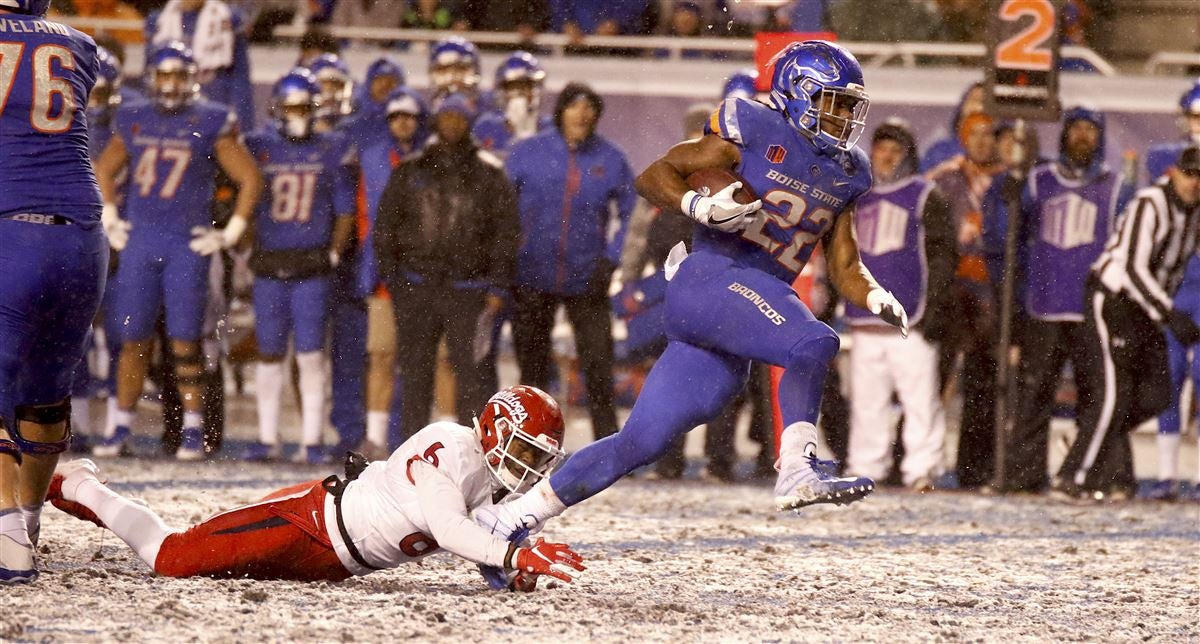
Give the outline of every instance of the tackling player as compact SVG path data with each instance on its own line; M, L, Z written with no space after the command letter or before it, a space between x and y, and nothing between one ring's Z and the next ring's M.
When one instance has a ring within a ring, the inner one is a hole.
M154 325L163 307L184 410L183 439L176 457L189 460L203 458L201 380L203 372L200 344L212 254L237 243L258 200L263 182L255 161L242 144L235 115L228 108L200 98L197 69L189 49L174 41L156 49L147 63L147 83L153 99L120 105L115 116L114 134L95 166L105 203L103 221L112 248L121 252L115 307L124 325L117 381L117 409L113 432L92 453L108 457L119 454L130 436L137 401L141 393L153 343ZM218 165L240 186L234 213L224 230L213 229L209 209ZM118 216L118 176L127 171L130 179L124 205L127 219Z
M74 370L82 356L86 336L102 296L108 255L100 222L101 202L89 157L85 111L97 74L97 50L92 38L71 28L44 20L50 0L0 0L0 145L0 504L0 584L30 582L38 576L33 550L39 537L41 508L58 456L70 444L70 394Z
M447 422L433 423L415 434L385 460L347 468L347 481L332 475L323 481L303 483L276 491L260 501L222 512L185 531L171 531L151 509L112 491L98 479L97 465L85 459L62 466L48 495L55 506L77 517L109 528L158 574L173 577L197 576L315 581L335 581L401 565L444 550L485 566L520 572L512 587L531 591L535 575L549 575L568 582L583 566L581 557L564 544L539 541L522 547L496 535L483 518L482 527L470 518L470 512L503 496L523 493L553 470L562 457L563 419L556 401L535 387L515 386L492 395L471 428Z
M255 222L255 243L249 266L255 272L254 301L259 361L255 375L261 439L247 453L248 460L263 460L279 457L278 422L285 378L283 361L291 333L298 364L302 419L302 449L297 460L315 464L325 460L321 442L326 396L324 352L331 270L335 267L354 227L355 191L350 161L352 151L347 138L339 132L316 133L313 128L321 93L316 78L305 68L296 68L279 80L272 91L272 124L247 138L247 147L258 160L270 194L260 205Z
M794 509L816 503L846 504L867 496L875 486L869 478L838 478L829 462L816 460L817 418L825 374L840 345L837 333L815 318L790 287L819 241L823 243L832 282L847 300L908 332L906 314L896 298L878 285L859 259L851 214L855 200L872 185L868 156L854 145L863 127L868 100L859 63L838 44L809 40L789 45L774 60L770 106L738 98L727 99L711 117L704 137L675 145L636 180L640 194L664 210L678 209L696 221L691 256L678 245L667 262L666 326L670 344L649 375L625 427L617 434L591 444L574 454L561 470L516 501L498 507L503 524L513 526L537 524L598 493L628 473L657 459L675 438L716 415L744 387L751 359L786 368L779 386L779 399L785 425L780 442L775 502L779 509ZM739 181L707 197L689 189L686 177L707 167L736 171L762 199L744 205L733 200Z

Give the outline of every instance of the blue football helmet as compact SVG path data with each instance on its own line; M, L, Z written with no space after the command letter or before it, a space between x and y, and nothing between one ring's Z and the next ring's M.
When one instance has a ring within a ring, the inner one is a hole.
M540 88L546 77L546 72L537 58L528 52L522 51L517 51L508 56L497 69L495 75L495 89L503 90L506 84L512 82L531 82Z
M756 81L757 83L757 71L753 69L743 69L729 76L726 80L722 88L721 99L734 98L742 98L750 100L754 100L757 94Z
M436 94L444 94L473 89L478 85L480 78L480 60L478 51L475 45L461 36L452 36L436 43L430 50L429 75Z
M0 0L0 7L18 13L32 15L38 17L43 17L47 12L50 5L50 0Z
M343 60L335 54L327 53L319 56L310 63L308 68L320 86L320 102L318 117L329 119L338 119L352 114L354 110L354 103L353 99L354 85L349 69Z
M861 66L850 52L838 45L826 41L814 40L794 43L777 54L770 63L773 67L770 102L792 126L803 133L821 149L835 148L847 151L854 146L865 128L865 116L870 103L865 88Z
M181 41L171 41L158 46L151 52L146 65L146 84L156 104L168 110L177 110L198 99L201 90L198 78L198 69L191 50Z
M1197 79L1193 86L1180 97L1179 105L1181 113L1180 126L1187 137L1195 144L1200 145L1200 79Z
M271 115L282 135L294 139L307 138L312 131L312 125L320 108L321 94L321 86L310 70L302 67L296 67L278 80L272 90L270 109Z
M95 84L89 97L89 109L103 110L116 107L121 101L120 88L122 80L121 76L120 63L114 55L106 48L97 45L97 76Z

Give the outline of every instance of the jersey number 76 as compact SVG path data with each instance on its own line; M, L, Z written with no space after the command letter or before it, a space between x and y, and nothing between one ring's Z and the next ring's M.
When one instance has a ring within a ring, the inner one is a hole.
M59 69L76 70L76 62L71 50L59 45L43 44L34 49L30 58L33 80L29 120L34 130L46 134L59 134L69 131L77 107L71 84L65 79L55 75L53 62L57 61ZM16 79L18 67L21 62L26 43L0 42L0 114L4 113ZM54 107L56 95L61 97L61 103L56 113Z

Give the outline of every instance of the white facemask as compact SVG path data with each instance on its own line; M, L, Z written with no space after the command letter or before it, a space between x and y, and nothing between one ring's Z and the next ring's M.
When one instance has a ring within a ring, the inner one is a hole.
M306 117L293 115L283 116L283 129L286 136L293 138L303 138L307 137L311 129L311 119Z
M516 138L524 138L532 135L536 132L537 124L536 108L523 94L509 98L505 105L505 116L508 123L512 126Z

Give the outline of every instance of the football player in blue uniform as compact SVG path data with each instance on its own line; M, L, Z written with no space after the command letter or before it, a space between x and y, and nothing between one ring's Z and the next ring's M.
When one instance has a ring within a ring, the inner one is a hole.
M246 456L253 461L279 457L278 419L285 377L283 360L291 333L299 371L303 447L296 460L315 464L325 460L321 440L326 399L324 351L330 282L329 276L353 230L356 197L351 162L352 148L342 132L315 133L313 128L321 92L317 79L305 68L295 68L275 84L272 96L272 124L247 138L247 147L259 162L269 194L260 205L255 222L254 248L249 265L255 274L254 301L259 359L255 376L261 438Z
M869 478L837 478L832 462L816 459L816 423L825 373L840 347L838 335L809 311L790 286L819 242L823 243L831 281L850 302L907 331L906 313L896 298L878 285L859 259L851 214L855 200L872 186L868 156L854 145L862 130L869 101L858 62L845 48L823 41L803 41L787 46L774 60L770 106L737 98L726 100L713 114L702 138L678 143L637 178L638 192L663 210L678 209L696 221L691 255L678 245L667 262L669 284L665 301L668 347L652 370L622 431L577 451L556 474L520 498L498 508L497 519L505 528L536 524L601 491L635 469L656 460L676 437L713 417L744 387L751 360L785 367L778 393L785 426L780 443L775 501L779 509L794 509L816 503L844 504L863 498L875 488ZM743 205L734 199L740 180L710 195L690 190L686 178L697 171L709 168L735 171L761 199Z
M451 94L460 94L466 96L474 113L478 115L493 111L495 107L494 97L482 91L479 86L481 79L480 57L476 45L460 36L452 36L436 43L431 47L428 72L431 89L428 104L434 105L442 98Z
M553 119L539 114L546 72L537 58L527 52L517 51L506 58L496 70L494 88L494 93L501 104L501 110L482 114L477 120L472 131L472 136L481 148L503 157L513 143L530 137L542 130L553 126Z
M71 388L75 367L82 357L86 336L101 300L108 252L100 224L101 200L89 158L85 109L97 75L97 50L92 38L64 25L43 20L50 0L0 0L0 195L0 425L0 584L30 582L38 576L33 550L39 537L41 508L59 455L70 443Z
M319 56L311 62L308 68L317 80L321 89L321 98L316 121L318 132L326 132L334 129L347 122L355 110L354 94L355 84L346 63L336 54L328 53Z
M102 220L112 248L121 252L115 307L123 325L123 348L118 367L116 421L108 423L115 429L92 453L109 457L120 453L131 434L137 400L141 394L160 308L164 310L184 410L183 439L176 456L191 460L203 458L201 381L203 367L200 346L210 267L210 255L237 242L246 228L261 191L262 180L255 161L241 142L236 115L226 107L200 98L196 67L189 49L176 41L156 48L147 63L147 83L152 99L123 105L116 110L114 134L95 167L105 203ZM224 229L214 229L209 209L218 165L240 187L233 216ZM117 177L127 170L130 179L124 202L125 219L119 215Z

